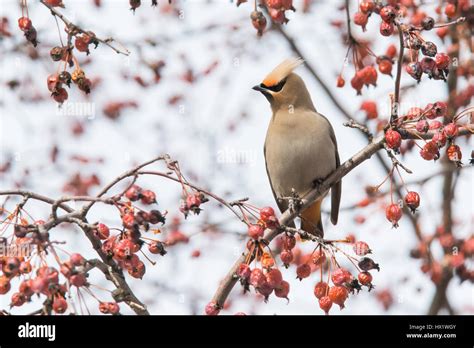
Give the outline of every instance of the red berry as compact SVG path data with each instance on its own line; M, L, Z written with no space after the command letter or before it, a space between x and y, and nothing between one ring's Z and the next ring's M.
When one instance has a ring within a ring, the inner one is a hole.
M18 23L19 27L22 31L26 31L32 28L32 24L31 20L27 17L21 17L18 19Z
M381 17L384 22L390 23L394 20L396 16L396 12L393 6L384 6L380 11L380 13L379 13Z
M53 304L53 308L54 312L61 314L65 312L66 311L68 306L67 302L64 298L60 296L56 296L54 299Z
M393 203L386 207L386 218L392 223L393 227L398 227L398 221L401 219L402 215L402 211L399 205L397 204L393 204Z
M252 238L257 240L258 239L264 236L264 228L262 225L258 224L253 224L249 226L248 231L248 235Z
M342 285L345 283L350 283L353 277L352 276L350 272L343 268L339 268L332 272L331 279L335 285Z
M394 26L393 24L388 22L382 21L380 27L380 33L384 36L389 36L393 34L394 30Z
M133 213L127 213L122 216L122 222L124 226L128 228L132 228L135 222L135 217Z
M378 63L379 71L383 74L384 74L392 76L392 69L393 65L391 61L387 59L383 59Z
M385 55L390 58L392 59L396 57L397 53L397 49L395 45L394 44L390 44L387 49Z
M363 82L367 85L372 84L370 85L376 86L376 83L378 75L376 69L372 66L366 66L359 72L362 74L362 78Z
M31 272L32 271L32 267L29 261L24 261L20 263L19 270L21 274L27 274Z
M462 153L459 146L454 144L451 144L448 148L446 152L448 157L450 161L455 162L460 162L462 158Z
M205 310L206 315L210 315L214 316L219 314L220 310L220 308L215 302L211 302L206 305Z
M1 275L0 278L0 295L3 295L9 292L11 286L9 278L4 275Z
M458 128L455 123L452 123L452 122L446 125L445 126L443 132L449 139L451 139L455 138L458 134Z
M79 253L75 253L70 256L70 260L71 264L75 266L79 266L83 265L85 261L84 257L80 254Z
M275 216L275 212L274 212L273 208L269 207L265 207L261 209L260 210L260 219L264 221L268 220L270 217L274 217Z
M365 0L361 2L359 6L361 12L366 13L368 13L374 10L375 6L375 3L371 0Z
M19 307L23 305L26 301L26 299L24 295L18 292L12 295L11 302L10 306L15 306Z
M64 7L63 2L62 4L62 0L45 0L45 3L50 6L53 7Z
M445 8L445 15L446 13L447 17L452 18L456 15L457 9L455 4L453 3L448 3Z
M346 300L348 296L348 290L343 286L342 286L337 285L330 288L328 294L329 297L332 302L337 304L340 306L340 310L344 308L344 303Z
M59 88L53 92L52 95L53 99L60 104L61 104L66 100L68 99L68 95L67 91L63 88Z
M447 104L444 102L436 102L435 104L434 102L433 108L435 112L438 117L442 117L446 116L447 110Z
M343 77L339 75L337 79L337 87L340 88L344 87L345 83L345 81Z
M107 239L110 235L110 231L107 225L103 224L104 223L99 223L97 227L98 234L99 238L103 240Z
M115 302L108 302L107 305L108 312L111 314L115 314L119 313L120 309L119 304Z
M75 46L78 51L83 52L89 52L89 48L88 48L90 41L90 37L86 34L82 34L84 35L76 36L75 42Z
M360 284L368 286L370 286L373 278L372 279L372 275L369 272L365 271L358 274L358 279L360 283Z
M319 266L323 264L326 260L326 255L324 251L319 249L320 250L315 251L311 256L311 260L314 265Z
M424 133L428 132L429 128L429 125L427 121L425 120L419 120L416 125L416 130L421 133Z
M131 201L135 201L139 199L142 190L139 186L135 185L133 185L126 191L125 196Z
M441 128L442 127L442 123L439 121L435 120L435 121L430 122L429 127L430 130L436 130Z
M266 278L261 269L256 268L252 270L249 281L250 285L254 286L256 288L260 288L265 282L266 284Z
M288 295L290 288L290 284L286 281L282 280L278 286L274 289L275 295L276 296L280 298L284 298L288 299Z
M328 314L331 308L333 303L330 298L329 296L325 296L320 299L319 300L319 305L322 310L327 314Z
M449 27L447 26L443 27L441 27L436 30L436 32L437 36L443 40L448 34L449 32Z
M150 190L143 190L141 193L141 201L142 203L147 205L152 204L156 202L156 196L154 192Z
M240 263L238 270L237 269L237 274L240 278L244 280L248 280L250 278L251 272L249 265L242 263L241 265Z
M445 146L447 141L447 137L445 133L442 131L438 131L440 132L435 133L431 141L436 144L438 148L444 147Z
M366 242L360 241L359 241L354 244L353 249L356 255L361 256L363 256L371 253L371 250L369 246Z
M319 282L315 285L314 290L314 295L319 299L324 298L322 297L327 296L329 289L329 285L325 282Z
M364 84L364 82L362 78L362 74L358 71L351 80L351 86L357 91L357 95L361 95L361 90Z
M360 12L356 12L354 15L354 23L357 25L361 26L364 32L366 30L366 26L368 22L368 16L366 13Z
M362 103L360 109L364 111L365 111L367 119L374 119L378 117L378 115L377 104L373 101L368 100L363 102Z
M277 269L271 269L266 275L266 282L273 288L274 288L278 287L283 280L283 278L281 272Z
M288 250L292 250L295 247L296 243L296 238L292 235L284 235L283 238L283 245L284 249Z
M420 152L421 157L424 159L429 161L434 159L438 159L439 157L439 153L437 145L433 141L429 141L431 142L426 143Z
M397 149L400 147L402 140L400 133L392 129L388 129L385 134L385 136L386 142L388 147L392 149Z
M448 68L450 62L450 58L447 54L443 53L439 53L435 56L435 60L437 68L441 69L445 69Z
M421 78L423 71L419 62L412 62L406 66L406 70L409 75L416 80L419 81Z
M81 287L87 284L87 280L84 274L80 273L78 274L72 275L69 279L71 284L77 287Z
M284 250L280 253L280 257L282 261L286 267L293 261L293 254L291 250Z
M410 209L413 213L414 213L417 208L419 207L420 203L420 198L418 193L413 191L409 191L411 192L408 192L404 199L406 204Z
M307 263L303 263L297 267L297 279L301 280L310 276L311 272L311 267Z
M153 254L159 254L162 256L163 256L167 253L165 249L164 248L163 243L162 243L158 241L154 241L149 245L148 250Z

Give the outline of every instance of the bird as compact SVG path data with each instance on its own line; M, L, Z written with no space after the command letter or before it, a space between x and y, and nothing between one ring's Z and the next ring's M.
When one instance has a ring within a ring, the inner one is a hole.
M335 133L331 124L328 119L317 111L314 105L309 92L302 78L293 71L305 62L300 58L288 58L273 69L263 80L260 84L252 88L262 93L270 103L272 114L267 131L264 146L265 165L271 188L279 210L283 213L290 205L289 198L294 197L302 198L325 179L340 165L340 161ZM308 207L300 212L301 229L310 234L323 237L324 231L321 219L321 203L329 191ZM331 185L331 222L336 226L338 219L342 186L341 181ZM295 227L294 221L287 226Z

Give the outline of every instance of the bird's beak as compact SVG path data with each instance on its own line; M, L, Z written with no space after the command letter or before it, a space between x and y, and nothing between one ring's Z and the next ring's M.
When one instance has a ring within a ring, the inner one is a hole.
M260 92L264 95L269 102L272 102L273 98L271 91L260 85L255 85L257 86L252 87L252 89Z
M267 90L261 86L259 85L254 85L256 86L252 87L252 89L263 93L266 92L267 92Z

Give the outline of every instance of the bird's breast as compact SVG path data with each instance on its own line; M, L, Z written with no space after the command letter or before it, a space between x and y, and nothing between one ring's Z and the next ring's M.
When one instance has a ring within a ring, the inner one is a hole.
M291 189L295 189L298 194L303 195L313 187L313 183L315 179L324 178L328 175L336 168L335 147L330 137L329 129L324 126L324 123L314 122L314 114L312 119L305 123L282 126L278 124L270 124L265 143L265 156L268 174L274 191L279 197L291 195ZM331 126L323 119L329 127Z

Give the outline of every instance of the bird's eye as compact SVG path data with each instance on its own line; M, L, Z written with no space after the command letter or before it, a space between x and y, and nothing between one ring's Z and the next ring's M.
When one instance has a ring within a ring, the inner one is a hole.
M281 80L278 84L271 86L266 86L263 84L261 84L261 87L263 87L267 89L272 91L277 92L281 91L286 82L286 79Z

